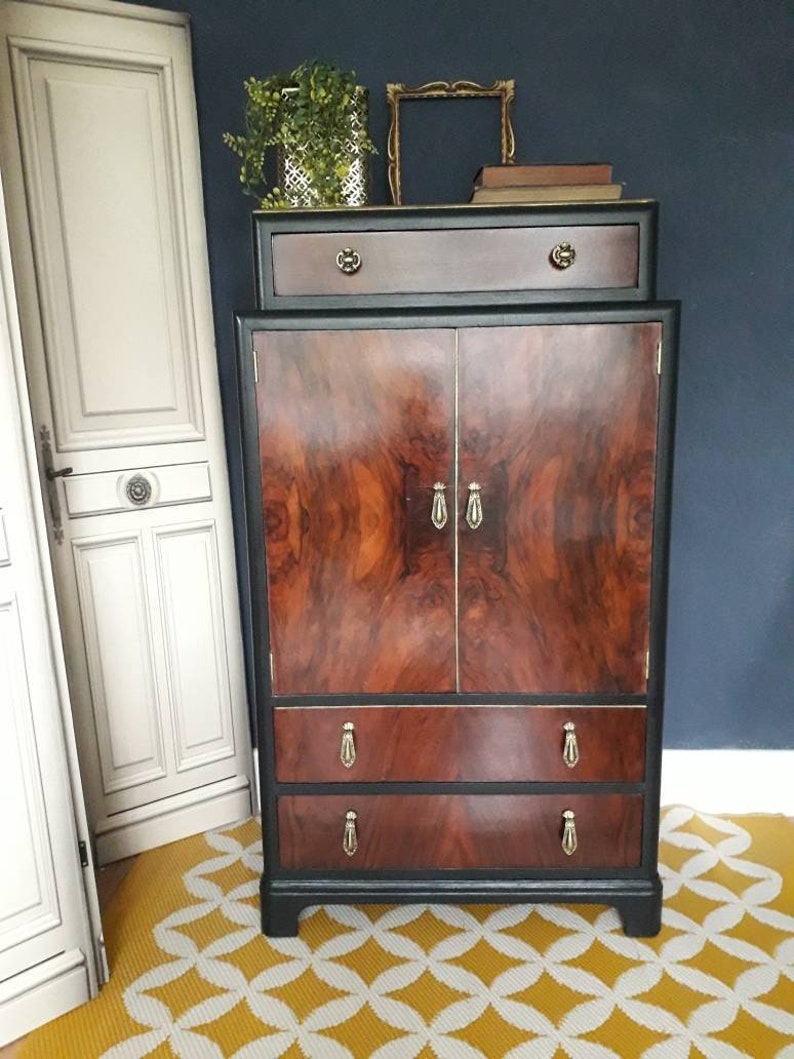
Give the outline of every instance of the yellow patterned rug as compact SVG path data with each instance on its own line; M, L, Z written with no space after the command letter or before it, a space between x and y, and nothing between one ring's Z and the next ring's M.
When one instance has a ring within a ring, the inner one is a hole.
M651 1059L794 1059L794 825L783 817L711 817L674 807L663 814L661 851L665 896L662 933L655 939L626 939L615 911L587 906L489 906L325 907L304 912L298 939L264 940L258 929L257 886L261 866L259 826L255 821L188 839L139 856L105 918L112 979L96 1000L31 1035L22 1050L23 1059L228 1059Z

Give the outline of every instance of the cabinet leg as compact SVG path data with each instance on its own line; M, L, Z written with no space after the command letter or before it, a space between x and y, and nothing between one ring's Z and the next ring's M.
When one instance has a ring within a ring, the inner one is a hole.
M262 933L267 937L296 937L298 932L298 917L303 905L288 900L271 898L261 906Z
M620 915L625 935L631 937L651 937L657 935L661 928L662 902L661 895L654 894L649 896L623 898L615 901L615 907Z
M298 917L305 904L303 900L289 897L273 896L260 892L260 902L262 933L267 937L296 937L298 932Z

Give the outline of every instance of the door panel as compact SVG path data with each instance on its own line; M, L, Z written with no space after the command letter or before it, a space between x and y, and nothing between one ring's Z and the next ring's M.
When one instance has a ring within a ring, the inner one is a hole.
M73 547L91 693L104 793L108 795L165 776L167 772L163 720L165 714L164 689L158 685L154 656L153 625L145 589L145 565L141 533L131 533L118 536L79 540Z
M16 597L0 598L0 679L3 737L0 741L0 790L4 809L0 816L0 844L13 861L13 869L0 872L0 981L15 970L14 946L60 927L61 921L41 778L41 767L35 738L29 678L25 668L23 644Z
M176 769L180 772L234 755L234 744L230 721L230 690L226 660L228 648L224 624L215 527L211 522L153 531L157 578L160 591L172 717L174 728Z
M169 129L174 107L169 65L161 59L117 59L106 65L89 65L91 56L40 45L33 49L13 47L15 87L28 110L31 126L23 141L30 186L36 190L38 256L47 260L41 287L45 344L58 451L115 445L201 439L204 433L195 367L195 344L188 291L181 270L181 221L177 189L173 187L174 161Z
M430 522L435 481L447 484L447 502L452 505L454 378L454 331L383 331L259 332L254 337L259 366L257 390L262 499L265 525L269 612L274 692L280 694L351 692L442 692L455 690L453 522L451 505L448 522L440 531Z
M658 384L654 357L662 326L656 323L463 329L459 339L460 518L459 523L460 672L462 692L593 693L643 693L649 612L652 523ZM482 525L471 530L463 517L470 482L481 484Z

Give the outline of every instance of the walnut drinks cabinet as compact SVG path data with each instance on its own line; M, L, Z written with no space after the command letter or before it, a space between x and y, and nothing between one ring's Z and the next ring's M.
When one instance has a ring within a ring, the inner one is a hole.
M262 924L266 935L294 935L301 908L320 903L588 901L617 907L627 934L654 934L660 926L661 892L656 862L664 668L666 575L678 304L654 302L656 205L648 201L560 207L448 207L268 212L253 215L259 312L238 316L237 330L264 841Z

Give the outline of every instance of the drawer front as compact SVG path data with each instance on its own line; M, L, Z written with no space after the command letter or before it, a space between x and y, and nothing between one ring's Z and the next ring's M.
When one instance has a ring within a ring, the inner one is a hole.
M72 475L63 479L67 511L70 518L74 518L146 508L212 500L208 463L192 463L125 470Z
M644 775L646 709L639 707L435 706L385 707L279 707L274 710L276 777L278 782L363 782L408 781L441 782L465 781L642 782Z
M409 795L299 796L278 798L279 863L283 869L409 870L560 869L626 868L639 866L641 857L642 801L641 795ZM576 847L570 854L563 849L564 837Z
M280 298L291 297L452 294L457 293L586 290L636 288L639 275L639 226L632 224L379 231L352 231L275 234L272 238L272 284L274 303ZM575 256L569 267L557 268L550 257L556 246L569 243ZM338 254L349 248L361 261L355 272L346 273L337 263Z

